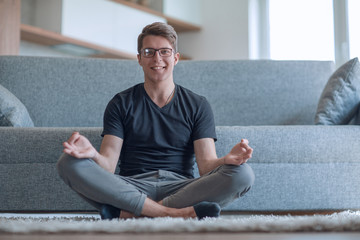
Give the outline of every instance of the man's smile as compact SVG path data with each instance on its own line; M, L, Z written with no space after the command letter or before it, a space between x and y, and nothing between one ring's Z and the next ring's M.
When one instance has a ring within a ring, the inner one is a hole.
M164 66L153 66L155 67L151 67L151 69L155 70L159 70L167 68Z

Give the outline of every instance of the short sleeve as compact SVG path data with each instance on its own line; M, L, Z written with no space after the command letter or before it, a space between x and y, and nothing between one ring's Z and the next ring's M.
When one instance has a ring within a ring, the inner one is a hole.
M194 126L192 134L192 140L194 141L203 138L213 138L216 142L217 138L216 136L215 125L214 116L210 105L207 100L203 96L202 100L195 117Z
M103 122L103 131L101 135L102 137L106 135L113 135L118 137L124 139L124 135L123 114L121 114L120 103L119 104L120 99L115 96L108 104L104 113Z

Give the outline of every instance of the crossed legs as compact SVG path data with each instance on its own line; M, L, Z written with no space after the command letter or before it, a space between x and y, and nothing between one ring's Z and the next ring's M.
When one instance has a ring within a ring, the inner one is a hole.
M159 200L148 190L153 187L153 183L116 175L107 172L90 159L77 159L63 153L58 162L57 167L59 174L64 181L69 186L82 197L91 204L100 210L104 204L109 205L121 210L120 218L125 218L137 216L158 217L163 217L167 216L174 217L192 218L197 217L201 214L205 216L219 213L221 207L231 202L241 195L248 191L254 180L254 176L251 169L248 165L244 164L240 166L231 166L225 165L202 177L197 179L180 179L172 183L166 182L160 182L156 187L161 190L166 189ZM211 189L205 187L211 185Z

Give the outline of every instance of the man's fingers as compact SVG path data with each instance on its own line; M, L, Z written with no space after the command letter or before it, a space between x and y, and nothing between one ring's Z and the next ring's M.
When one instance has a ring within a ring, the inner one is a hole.
M78 140L79 136L79 132L73 132L73 133L70 138L69 138L67 142L70 144L73 144Z
M252 152L253 150L250 146L246 145L240 145L241 150L244 152Z
M71 155L71 151L68 149L63 149L63 152L67 154Z
M64 147L63 152L69 155L73 155L73 154L72 150L68 149L69 148L65 148Z
M240 143L240 146L246 150L246 152L251 152L252 154L253 149L248 145L249 143L250 142L246 139L242 139Z
M249 144L249 141L246 139L241 139L241 143Z
M246 148L250 147L249 146L249 141L246 139L242 139L240 143L240 146Z
M63 142L62 146L63 144L63 147L67 148L71 145L67 142Z
M67 142L63 142L63 147L66 149L73 150L74 149L73 145L72 145Z
M63 152L67 154L76 158L83 158L84 156L84 154L74 150L66 148L64 148Z

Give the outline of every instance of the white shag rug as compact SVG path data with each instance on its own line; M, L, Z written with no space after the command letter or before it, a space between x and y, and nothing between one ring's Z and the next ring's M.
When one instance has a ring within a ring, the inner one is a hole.
M249 216L226 216L218 218L209 218L202 220L174 218L156 218L152 219L148 218L123 220L101 220L97 217L91 216L63 217L65 216L45 217L0 217L0 233L146 233L175 232L173 233L196 232L329 232L360 231L360 211L345 211L343 212L326 215L296 216L257 215Z

